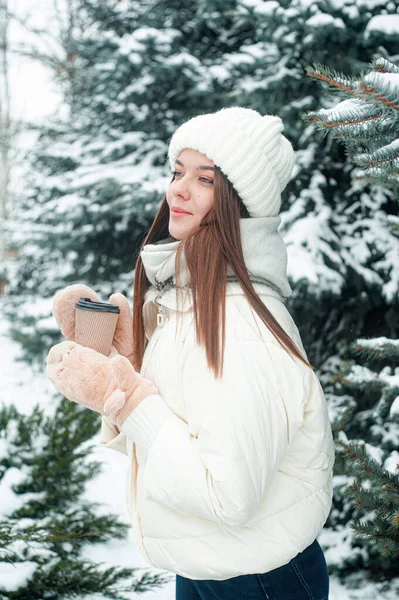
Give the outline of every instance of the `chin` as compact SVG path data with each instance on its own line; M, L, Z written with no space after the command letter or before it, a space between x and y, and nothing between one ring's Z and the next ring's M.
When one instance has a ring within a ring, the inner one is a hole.
M174 219L170 218L168 228L169 230L169 234L178 240L182 240L184 238L195 228L195 224L191 223L189 224L184 224L185 218L181 219Z
M180 227L175 223L169 222L169 234L177 240L182 240L189 232L189 228L185 227Z
M173 228L169 228L169 235L171 236L177 240L182 240L185 236L185 234L179 233L174 231Z

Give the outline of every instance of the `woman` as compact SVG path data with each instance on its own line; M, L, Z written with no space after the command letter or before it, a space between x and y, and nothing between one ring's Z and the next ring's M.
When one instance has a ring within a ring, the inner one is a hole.
M292 293L286 274L287 250L279 233L281 194L292 174L294 153L280 118L237 106L192 118L177 129L169 142L169 160L174 174L136 263L132 323L126 299L119 293L111 296L109 301L120 304L121 314L109 358L74 342L74 303L82 294L98 300L96 293L85 286L70 286L55 298L54 313L63 333L70 339L50 349L47 374L62 394L102 414L102 444L128 455L130 464L127 489L127 503L136 540L144 556L153 566L176 573L176 599L328 599L329 577L323 552L317 540L331 509L334 447L325 398L319 381L308 360L297 328L283 301Z

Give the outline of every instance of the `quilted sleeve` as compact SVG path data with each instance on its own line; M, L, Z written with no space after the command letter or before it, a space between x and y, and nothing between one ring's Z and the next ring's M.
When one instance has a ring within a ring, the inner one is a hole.
M146 498L186 515L194 515L231 526L241 526L255 516L269 484L277 471L290 442L303 421L303 410L309 383L308 368L278 345L260 340L226 341L223 378L216 381L207 364L205 350L197 345L186 360L183 373L184 398L187 414L187 423L170 410L159 394L147 397L128 418L122 427L122 431L136 442L147 456L143 469L144 494ZM195 436L190 431L198 431Z

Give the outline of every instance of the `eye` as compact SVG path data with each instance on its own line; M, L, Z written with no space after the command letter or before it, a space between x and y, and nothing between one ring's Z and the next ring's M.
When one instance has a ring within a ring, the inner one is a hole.
M172 170L171 173L175 179L178 175L182 175L183 174L175 170ZM208 178L203 177L199 178L201 179L207 183L212 184L213 184L213 180L208 179Z

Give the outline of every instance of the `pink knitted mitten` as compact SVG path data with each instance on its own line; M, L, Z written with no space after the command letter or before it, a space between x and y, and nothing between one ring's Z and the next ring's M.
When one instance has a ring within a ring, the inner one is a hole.
M119 355L109 358L91 349L80 345L72 341L66 341L52 347L47 358L46 374L58 391L70 400L80 404L109 418L119 429L126 419L142 400L153 394L159 394L159 390L154 384L137 373L127 358Z

